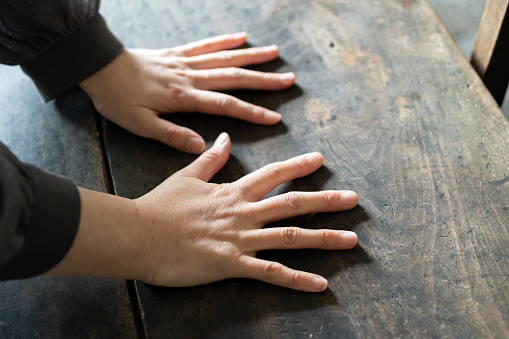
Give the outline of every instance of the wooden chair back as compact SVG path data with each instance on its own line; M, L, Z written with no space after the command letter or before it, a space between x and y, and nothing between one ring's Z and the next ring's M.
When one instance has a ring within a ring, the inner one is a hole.
M483 80L486 86L501 107L505 95L509 80L509 12L508 8L509 0L487 0L486 6L481 21L474 45L471 60L472 65Z

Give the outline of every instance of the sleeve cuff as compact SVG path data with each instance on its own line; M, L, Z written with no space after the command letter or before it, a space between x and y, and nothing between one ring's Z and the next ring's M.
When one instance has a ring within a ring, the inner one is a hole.
M98 14L69 36L37 57L21 65L22 70L32 79L45 101L49 101L61 95L108 64L122 52L124 48L122 44L109 30L102 16Z
M2 275L10 279L16 279L32 277L46 272L60 262L68 252L75 238L79 224L81 208L80 199L77 187L69 180L43 171L31 165L27 165L27 169L31 172L34 192L34 203L29 225L25 235L25 243L21 252L2 268Z

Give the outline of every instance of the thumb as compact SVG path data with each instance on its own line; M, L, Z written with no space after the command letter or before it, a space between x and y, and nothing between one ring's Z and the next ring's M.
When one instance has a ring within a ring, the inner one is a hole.
M229 157L230 147L230 139L227 133L224 132L219 135L214 144L211 148L202 154L194 161L189 165L173 175L175 177L193 177L201 180L207 182L224 166Z

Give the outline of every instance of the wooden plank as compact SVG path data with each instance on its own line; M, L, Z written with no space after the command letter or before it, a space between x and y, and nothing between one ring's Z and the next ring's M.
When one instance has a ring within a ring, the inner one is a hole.
M509 42L509 0L488 0L483 14L474 46L471 59L472 64L499 105L501 106L504 98L509 81Z
M81 186L100 191L105 191L105 177L101 162L102 156L91 104L83 93L74 93L55 103L44 104L30 80L18 68L1 66L0 91L0 138L22 160L36 165L51 172L69 177ZM117 280L56 277L42 276L30 279L0 282L0 338L135 338L137 334L125 281Z
M311 151L321 151L326 165L316 173L278 188L274 194L290 190L353 189L359 193L360 206L349 212L305 216L273 224L356 230L360 245L348 252L331 252L312 250L262 252L259 256L327 276L331 286L323 294L306 294L244 279L230 280L192 288L159 288L137 283L147 337L214 338L461 337L507 337L509 312L509 244L507 227L509 218L509 125L484 85L425 1L333 0L309 1L194 1L179 2L155 1L130 3L106 1L102 9L115 33L130 46L156 48L172 46L219 34L247 30L251 46L280 45L280 60L253 69L297 73L297 85L287 90L272 93L240 91L234 93L247 100L281 112L284 120L274 127L258 126L231 119L195 114L169 114L169 120L193 128L210 143L221 131L228 131L233 142L231 159L213 181L229 182L268 163ZM108 122L105 127L106 145L117 195L134 198L143 194L195 158L146 139L139 138Z

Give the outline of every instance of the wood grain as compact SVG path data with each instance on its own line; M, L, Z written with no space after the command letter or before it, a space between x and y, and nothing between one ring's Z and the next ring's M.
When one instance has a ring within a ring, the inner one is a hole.
M24 75L19 68L0 66L0 139L22 160L36 165L45 170L68 177L81 186L100 191L106 190L101 151L96 125L90 100L82 93L73 93L55 103L44 104L29 78ZM120 280L73 278L42 276L30 279L0 282L0 338L134 338L137 334L125 282Z
M103 11L114 32L130 46L157 48L173 46L219 34L247 30L251 46L279 45L281 59L252 69L281 72L294 71L298 77L295 87L279 92L233 91L241 98L283 113L283 121L274 127L258 126L231 119L195 114L168 114L167 119L197 130L210 143L222 131L228 132L233 140L232 155L226 166L213 180L217 182L232 181L268 163L311 151L321 151L326 163L317 173L279 187L272 194L293 190L352 189L359 193L360 205L350 212L310 215L283 221L269 226L293 225L355 230L359 236L359 246L349 252L310 251L265 251L258 256L327 276L331 287L323 294L305 294L241 278L191 288L157 288L137 282L146 333L149 338L247 338L428 337L503 338L509 335L509 242L508 238L509 204L509 125L489 92L425 1L333 0L214 1L196 0L183 2L149 1L128 3L113 0L104 3ZM195 158L154 142L134 136L110 123L105 124L105 137L116 193L128 197L139 197Z

